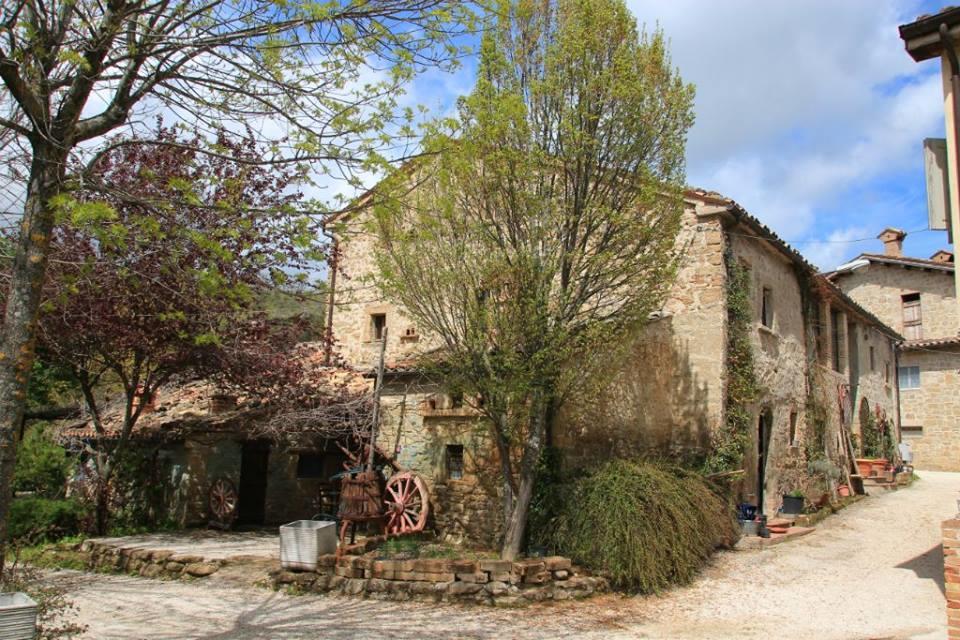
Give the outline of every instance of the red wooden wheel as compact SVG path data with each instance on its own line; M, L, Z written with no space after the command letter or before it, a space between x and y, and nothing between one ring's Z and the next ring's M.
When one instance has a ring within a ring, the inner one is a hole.
M384 495L386 523L386 534L391 535L397 535L422 531L426 525L429 514L429 495L426 485L418 475L410 472L401 472L390 477L386 484Z
M226 523L231 523L235 518L237 513L238 499L238 494L234 483L228 479L224 478L220 478L212 483L209 492L209 505L211 513L217 522Z

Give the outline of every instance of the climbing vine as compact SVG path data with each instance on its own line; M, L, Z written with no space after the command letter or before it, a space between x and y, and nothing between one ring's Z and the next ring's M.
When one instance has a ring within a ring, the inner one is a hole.
M707 474L741 469L747 445L750 441L750 431L753 419L751 408L759 396L759 390L755 372L751 333L753 322L753 311L750 297L751 287L749 268L739 263L728 250L725 258L727 273L728 332L726 362L728 376L725 403L725 420L720 430L714 435L710 452L705 461L704 467Z

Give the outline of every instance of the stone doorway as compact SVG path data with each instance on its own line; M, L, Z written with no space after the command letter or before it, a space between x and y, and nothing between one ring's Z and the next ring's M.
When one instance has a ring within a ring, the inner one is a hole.
M757 438L757 449L756 490L758 512L763 514L764 510L766 476L766 469L769 456L769 450L773 424L773 418L771 410L768 408L761 411L758 419Z
M261 525L265 523L267 477L270 448L269 443L260 441L250 441L242 443L238 506L237 523L243 525Z

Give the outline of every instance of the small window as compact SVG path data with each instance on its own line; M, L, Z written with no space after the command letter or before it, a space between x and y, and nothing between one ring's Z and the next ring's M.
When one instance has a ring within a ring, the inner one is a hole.
M885 383L889 384L890 382L890 364L889 362L885 362L884 366L885 370L884 374L885 378Z
M457 409L463 407L464 403L464 396L463 392L455 392L450 395L451 408Z
M764 287L762 290L761 311L761 321L764 326L772 329L774 320L773 317L773 312L772 289Z
M386 326L386 314L371 314L371 339L377 341L382 340L384 335L384 330Z
M920 367L917 366L898 367L898 378L900 389L904 390L920 388Z
M324 478L323 454L307 453L298 454L297 467L297 478Z
M875 351L874 347L870 345L869 350L869 355L870 371L876 371Z
M923 436L923 426L907 426L905 425L901 427L901 434L903 439L919 438Z
M452 444L446 446L446 464L447 478L455 480L463 478L464 470L464 449L463 445L458 445Z
M791 446L795 446L797 443L797 429L798 415L796 411L792 411L790 414L790 432L789 441Z
M922 321L920 293L911 293L902 296L903 326L904 327L903 334L905 338L909 340L922 338Z

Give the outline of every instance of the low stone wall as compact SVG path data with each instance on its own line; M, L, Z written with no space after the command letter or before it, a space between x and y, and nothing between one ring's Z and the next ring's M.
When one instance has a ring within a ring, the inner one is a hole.
M93 571L120 572L151 578L202 578L216 573L223 564L223 560L210 560L198 555L178 554L169 550L126 549L112 545L98 543L87 539L79 547L78 551L86 555L88 568Z
M518 561L425 559L409 560L380 560L370 556L321 556L316 572L277 571L271 575L276 588L288 587L305 592L329 592L394 601L417 600L470 603L500 606L520 606L533 602L582 598L608 589L606 579L585 575L566 558L556 557Z

